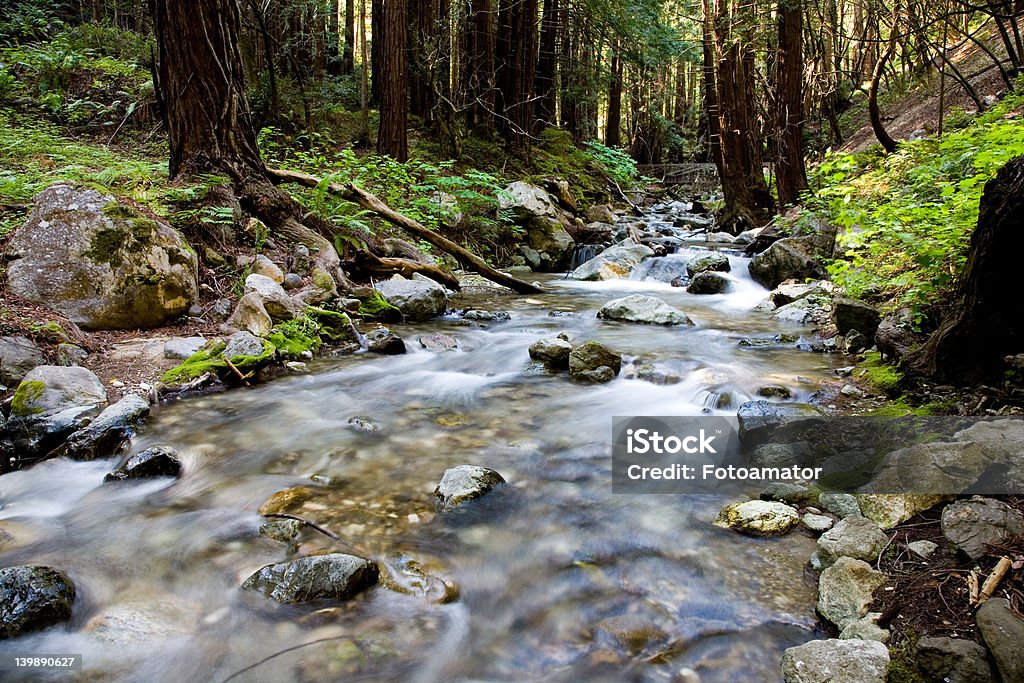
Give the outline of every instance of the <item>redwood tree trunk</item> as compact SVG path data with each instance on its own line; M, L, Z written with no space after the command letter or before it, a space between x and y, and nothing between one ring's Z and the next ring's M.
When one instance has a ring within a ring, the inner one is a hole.
M719 59L717 77L721 153L719 169L725 205L719 217L719 224L722 229L736 234L744 230L765 225L771 218L773 202L764 175L760 141L757 137L756 111L754 97L754 54L735 41L724 50Z
M327 42L326 49L326 63L327 73L334 76L342 74L342 62L340 52L340 0L332 0L326 4L329 12L328 21Z
M556 121L556 93L555 84L557 64L557 47L559 23L559 0L544 0L539 53L535 86L535 91L537 96L535 114L538 123L543 126L554 125Z
M463 0L462 33L460 37L461 51L459 82L462 101L465 108L467 125L478 132L493 132L495 99L495 40L493 0Z
M621 145L621 129L623 77L623 64L617 42L611 60L611 77L609 91L605 144L609 147L617 147Z
M536 63L537 39L536 30L537 0L514 0L502 4L499 14L499 30L497 48L497 81L501 105L498 111L503 115L499 120L499 128L513 150L522 150L527 146L532 125L533 104L532 97Z
M408 160L407 130L408 100L407 25L406 0L387 0L384 4L384 15L382 23L383 36L374 36L374 42L382 40L381 59L379 64L380 78L380 125L377 148L378 153L388 155L401 162Z
M966 266L959 283L953 306L938 329L921 348L907 358L907 368L913 372L949 382L975 383L999 379L1005 367L1002 359L1007 355L1024 353L1024 299L1016 295L1019 288L1018 260L1024 246L1024 157L1019 156L1004 165L993 179L986 184Z
M776 130L778 154L775 172L779 204L785 206L798 203L801 194L809 189L804 158L803 130L804 114L803 108L802 9L799 0L780 0L778 10L778 26L779 50L777 68Z
M159 87L164 105L170 150L169 175L171 179L198 174L227 172L236 182L243 182L254 176L264 176L265 168L259 154L246 95L243 64L239 48L240 12L236 0L206 0L199 6L188 0L153 0L151 8L157 38Z
M345 75L351 75L354 71L355 20L355 4L354 0L346 0L345 5L344 40L341 62L341 72Z

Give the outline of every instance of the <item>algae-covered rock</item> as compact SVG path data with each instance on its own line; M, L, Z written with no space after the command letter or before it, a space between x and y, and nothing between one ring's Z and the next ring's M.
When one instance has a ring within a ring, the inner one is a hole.
M750 536L779 536L788 533L799 523L800 518L795 509L788 505L775 501L753 500L726 506L719 515L719 522L729 528Z

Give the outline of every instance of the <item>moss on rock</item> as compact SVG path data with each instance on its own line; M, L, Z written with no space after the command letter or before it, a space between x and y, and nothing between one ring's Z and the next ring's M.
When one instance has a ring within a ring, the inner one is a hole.
M12 415L22 417L39 414L43 412L42 407L32 406L32 403L42 397L46 387L45 382L37 380L27 380L21 382L17 388L12 399L11 408Z
M365 319L377 320L383 322L394 322L401 321L402 317L401 311L378 292L375 290L371 295L361 300L360 306L358 310L358 314Z
M877 391L890 395L894 395L899 391L899 386L903 379L903 375L892 366L883 362L879 353L875 352L870 352L865 355L864 361L859 364L857 376Z
M335 344L350 342L358 342L351 320L346 314L315 307L307 307L305 312L308 317L317 323L319 327L319 334L329 342Z
M161 378L162 383L174 385L186 383L207 373L217 374L221 379L229 380L237 376L228 364L223 354L227 344L223 341L215 341L191 356L178 366L166 372ZM257 356L240 355L230 358L231 363L240 372L246 374L257 370L271 361L275 354L275 344L266 340L262 340L264 350Z

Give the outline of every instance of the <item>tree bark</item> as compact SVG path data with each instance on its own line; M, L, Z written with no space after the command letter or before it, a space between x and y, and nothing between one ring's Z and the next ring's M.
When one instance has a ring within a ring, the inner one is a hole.
M535 85L536 99L535 117L540 126L555 125L557 100L556 88L557 62L557 47L559 24L559 0L544 0L541 28L540 44Z
M777 63L776 130L777 141L776 184L780 207L798 203L801 194L809 189L804 158L803 129L804 118L803 103L803 64L802 51L803 11L799 0L780 0L777 13L779 48Z
M326 53L326 68L328 75L337 76L342 73L342 62L340 52L340 0L332 0L326 4L329 12L328 23Z
M946 382L975 383L1000 379L1005 367L1004 356L1024 352L1024 300L1014 294L1019 290L1018 257L1024 248L1024 156L1019 156L1004 165L986 185L979 209L979 216L964 271L960 279L952 306L939 327L922 347L908 356L905 367L912 373L932 377Z
M355 30L355 0L345 0L344 40L341 61L341 73L344 75L350 75L354 72Z
M390 156L401 163L408 159L407 127L408 101L407 24L407 0L387 0L384 4L384 16L382 24L383 36L374 36L374 43L382 39L382 58L380 64L380 125L377 148L378 153Z
M532 97L536 65L537 38L536 33L537 0L511 0L503 3L499 12L499 30L497 46L496 74L501 117L499 121L499 128L513 151L522 151L528 146L534 107Z
M465 111L467 127L481 133L491 133L494 129L495 93L495 25L493 0L463 0L461 51L459 82L462 102Z
M618 44L617 42L612 55L605 142L608 147L619 147L621 143L622 94L623 86L623 64Z

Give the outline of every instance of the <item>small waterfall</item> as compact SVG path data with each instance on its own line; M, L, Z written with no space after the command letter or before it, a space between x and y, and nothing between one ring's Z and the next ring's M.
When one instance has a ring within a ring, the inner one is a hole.
M581 265L595 257L603 250L602 245L598 244L578 244L573 252L569 270L574 270Z

